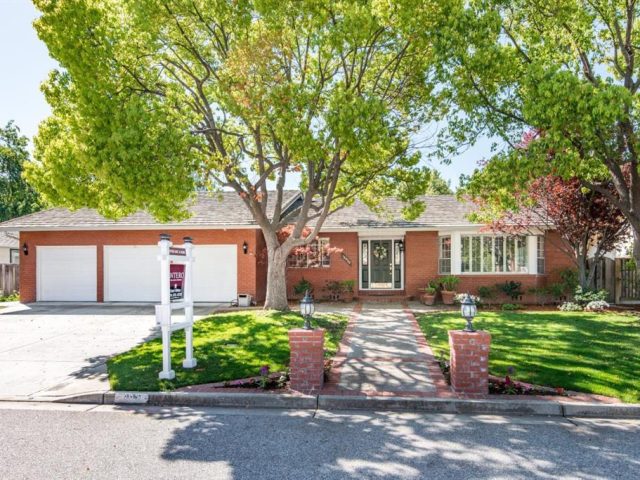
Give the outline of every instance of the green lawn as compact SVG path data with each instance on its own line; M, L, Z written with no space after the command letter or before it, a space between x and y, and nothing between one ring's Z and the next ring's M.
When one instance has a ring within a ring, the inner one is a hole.
M607 313L603 314L563 312L480 312L474 323L475 328L489 331L492 335L490 362L490 373L503 377L511 365L515 368L515 379L531 383L617 397L626 402L640 402L640 319L636 316ZM419 323L436 356L443 355L448 358L449 352L447 330L464 328L464 321L457 312L452 313L425 314L419 317Z
M115 390L148 391L171 390L182 386L223 381L256 376L263 365L269 365L272 372L285 370L289 361L288 329L302 327L303 321L300 314L257 311L247 311L213 315L194 324L194 355L199 364L193 369L182 369L184 355L184 331L174 332L172 339L172 364L177 376L173 381L159 380L158 375L162 362L162 339L151 340L113 358L108 361L108 371L111 388ZM325 346L327 356L334 356L347 323L347 316L335 314L319 314L314 317L314 324L326 329Z

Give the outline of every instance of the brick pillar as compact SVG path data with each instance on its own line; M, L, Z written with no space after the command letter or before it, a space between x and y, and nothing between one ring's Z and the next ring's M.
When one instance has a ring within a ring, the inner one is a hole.
M491 335L485 331L467 332L459 330L449 332L451 385L456 392L471 396L480 396L488 394L488 362L490 347Z
M290 357L290 385L291 389L305 393L312 393L317 392L322 388L324 380L324 339L325 329L319 329L309 330L301 329L293 329L289 331Z

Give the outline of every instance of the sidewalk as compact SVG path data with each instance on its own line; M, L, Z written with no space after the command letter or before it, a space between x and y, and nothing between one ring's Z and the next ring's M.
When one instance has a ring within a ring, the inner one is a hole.
M329 381L322 390L322 394L341 395L415 397L436 397L445 398L453 396L428 345L413 315L405 306L397 304L365 304L353 311L338 353L334 358Z

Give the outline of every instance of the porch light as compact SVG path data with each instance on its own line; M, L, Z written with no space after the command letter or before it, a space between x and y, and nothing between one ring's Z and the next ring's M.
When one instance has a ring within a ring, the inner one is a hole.
M246 241L244 241L242 247L243 253L246 254L248 253L248 245Z
M399 240L398 243L399 250L400 252L404 252L404 242L403 240Z
M307 290L304 297L300 302L300 312L304 319L304 329L308 330L312 330L311 323L311 317L313 316L315 309L313 298L309 295L309 291Z
M29 252L29 249L27 243L25 242L22 247L22 250L25 256L27 256Z
M473 327L472 322L477 313L477 308L475 303L469 294L467 293L463 299L461 303L461 316L466 319L467 324L463 331L470 332L475 332L475 329Z

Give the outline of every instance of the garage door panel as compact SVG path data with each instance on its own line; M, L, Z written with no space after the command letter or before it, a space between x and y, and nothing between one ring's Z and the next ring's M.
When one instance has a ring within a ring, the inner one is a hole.
M237 298L237 247L233 245L196 245L194 249L195 260L193 266L193 297L195 302L229 302Z
M160 263L157 258L159 252L157 246L104 246L105 275L105 301L160 302Z
M97 301L97 246L37 246L37 300L42 301Z

